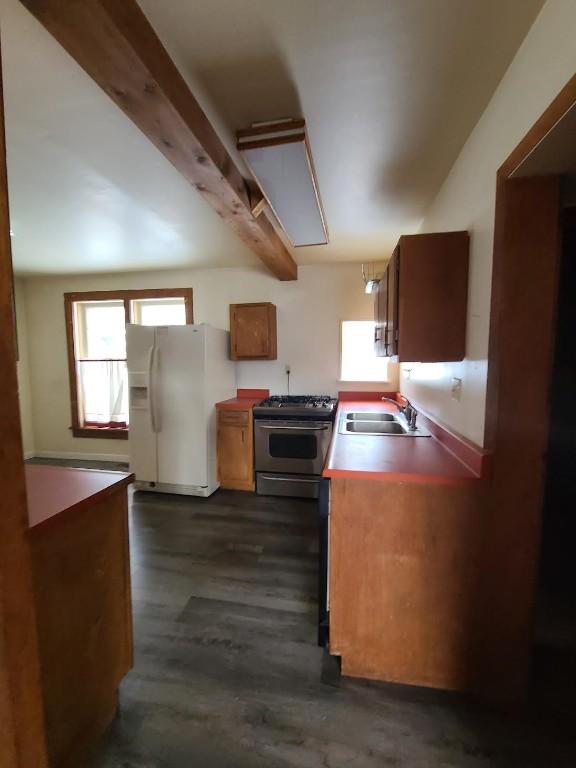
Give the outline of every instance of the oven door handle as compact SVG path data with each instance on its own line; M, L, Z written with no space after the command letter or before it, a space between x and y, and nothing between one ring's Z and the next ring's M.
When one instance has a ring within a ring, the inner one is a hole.
M268 480L288 482L295 483L319 483L319 478L309 479L292 477L288 477L274 476L261 473L258 475L263 479Z
M328 426L313 427L307 426L281 426L263 425L256 423L257 428L261 429L272 430L276 431L279 430L292 430L315 431L326 431L328 428Z

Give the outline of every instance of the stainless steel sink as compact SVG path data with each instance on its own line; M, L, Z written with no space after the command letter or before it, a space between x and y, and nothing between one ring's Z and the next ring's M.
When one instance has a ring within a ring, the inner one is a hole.
M396 420L394 414L383 412L350 412L346 414L346 419L354 421L367 421L388 422L392 422Z
M383 436L424 437L430 437L430 432L420 427L414 430L410 430L406 421L402 415L383 412L349 412L342 414L339 421L338 430L340 434L351 434Z
M385 422L355 421L347 421L345 427L347 433L358 433L378 435L404 435L408 433L407 428L404 428L402 424L394 420Z

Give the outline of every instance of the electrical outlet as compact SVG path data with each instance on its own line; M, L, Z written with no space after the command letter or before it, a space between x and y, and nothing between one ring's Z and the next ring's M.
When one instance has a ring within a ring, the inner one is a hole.
M285 372L288 376L291 372L291 368L289 364L286 364L285 367Z
M452 399L459 401L461 397L462 387L462 379L454 377L451 381L451 395Z

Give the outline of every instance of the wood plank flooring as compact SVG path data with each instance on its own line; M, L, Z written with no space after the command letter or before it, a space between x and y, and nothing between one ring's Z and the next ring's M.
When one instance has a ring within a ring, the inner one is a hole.
M315 502L218 490L209 500L134 492L131 503L131 539L135 628L135 667L121 685L119 713L90 768L573 768L576 764L573 713L544 718L537 708L515 722L466 706L460 699L417 690L344 679L336 687L321 682L323 651L316 646L317 510Z

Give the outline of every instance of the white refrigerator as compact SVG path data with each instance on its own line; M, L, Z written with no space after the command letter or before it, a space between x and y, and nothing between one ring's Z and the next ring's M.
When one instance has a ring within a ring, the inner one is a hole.
M215 403L234 396L236 381L235 364L229 358L229 333L204 324L176 326L146 326L129 324L127 328L127 353L129 394L130 468L136 477L136 489L209 497L218 487L216 460L216 420Z

